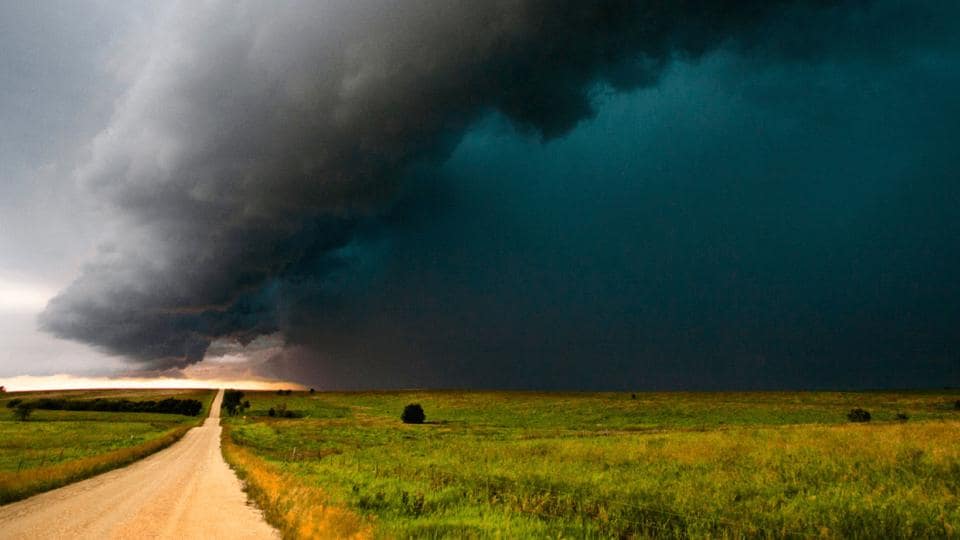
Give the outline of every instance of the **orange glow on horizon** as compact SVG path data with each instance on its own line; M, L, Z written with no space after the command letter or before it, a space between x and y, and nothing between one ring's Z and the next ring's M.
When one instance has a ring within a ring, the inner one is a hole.
M302 385L294 382L263 379L200 379L165 377L148 378L128 377L88 377L65 374L42 376L24 375L0 379L0 386L4 386L8 392L48 390L103 389L183 389L232 388L248 390L307 389Z

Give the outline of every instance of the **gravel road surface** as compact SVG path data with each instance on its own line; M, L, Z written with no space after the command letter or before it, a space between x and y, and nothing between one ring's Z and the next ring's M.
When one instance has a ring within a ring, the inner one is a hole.
M220 450L220 405L224 394L221 389L214 400L211 413L202 426L191 429L180 441L161 451L131 465L14 503L0 507L0 539L45 539L49 538L90 539L118 538L197 539L246 539L279 538L279 534L263 520L261 513L248 503L240 482L224 460Z

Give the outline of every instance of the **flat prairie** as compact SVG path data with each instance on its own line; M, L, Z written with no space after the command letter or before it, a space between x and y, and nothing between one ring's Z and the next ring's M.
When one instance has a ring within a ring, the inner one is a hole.
M816 537L839 538L947 537L960 533L960 411L955 407L960 391L888 392L616 393L559 393L430 391L344 393L246 392L251 408L225 422L223 451L269 519L287 537L384 537L388 538L535 537ZM422 404L427 423L415 425L401 423L401 411L410 403ZM868 410L869 422L850 422L846 416L854 408Z
M211 390L87 390L15 392L0 395L0 505L40 492L55 488L132 462L176 442L188 429L201 423L207 414L215 393ZM34 410L27 421L17 421L7 403L16 399L31 402L43 398L85 400L102 399L140 401L158 401L168 398L200 400L204 407L198 416L151 413L52 410Z

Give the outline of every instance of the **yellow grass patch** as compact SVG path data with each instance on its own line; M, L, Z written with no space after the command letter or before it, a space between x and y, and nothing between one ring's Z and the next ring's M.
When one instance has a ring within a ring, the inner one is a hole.
M348 509L329 504L320 487L306 484L292 474L285 473L275 466L255 456L247 450L233 443L229 435L229 426L224 426L222 436L223 453L226 460L245 482L248 493L263 511L268 521L279 529L284 538L329 538L364 539L373 537L373 526Z

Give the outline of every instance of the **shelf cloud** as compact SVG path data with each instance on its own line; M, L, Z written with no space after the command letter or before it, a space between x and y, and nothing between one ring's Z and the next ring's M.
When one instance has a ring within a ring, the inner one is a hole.
M115 238L101 247L76 280L49 302L40 322L48 332L127 358L137 369L162 370L198 363L214 348L241 347L265 335L283 342L268 370L296 380L323 378L343 387L358 384L375 372L391 375L376 384L500 384L518 355L533 355L555 336L536 321L505 336L469 278L459 290L445 277L437 290L429 282L397 284L400 275L415 281L430 250L405 235L412 223L435 223L457 179L438 171L487 118L502 118L523 140L550 145L569 136L595 114L599 97L657 87L678 62L688 67L719 54L748 59L756 70L829 61L888 66L904 51L941 48L934 4L899 9L893 2L755 1L617 1L509 0L484 2L423 0L400 2L184 2L172 8L157 29L128 90L117 103L107 126L93 139L73 174L78 184L122 223ZM628 330L577 324L586 334L579 352L614 342L617 363L650 347L607 335ZM429 344L448 336L463 343L467 328L476 329L473 351L489 351L458 372L446 368L451 350L433 350ZM437 241L435 256L450 261L471 249L443 235L425 235ZM446 308L432 312L444 320L423 320L432 294L463 309L460 315ZM522 280L495 293L502 298L537 294ZM542 359L522 371L531 386L543 381L529 374L549 370L550 360ZM484 372L485 358L504 355L511 359ZM391 337L388 328L405 328L418 319L418 330ZM463 210L471 216L499 203L490 201ZM573 385L575 376L545 383L556 386ZM497 271L510 273L509 262L501 259ZM356 328L382 328L380 337ZM410 373L434 372L425 382ZM933 30L927 38L909 28ZM390 355L398 341L409 347ZM883 35L899 23L899 33Z

